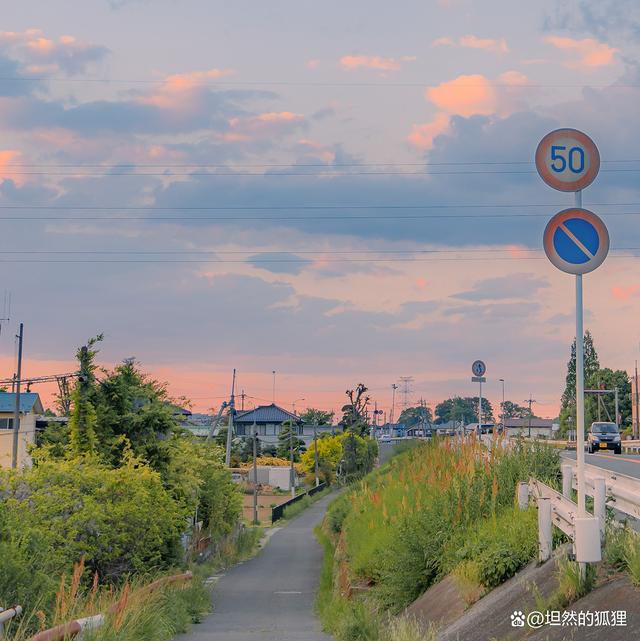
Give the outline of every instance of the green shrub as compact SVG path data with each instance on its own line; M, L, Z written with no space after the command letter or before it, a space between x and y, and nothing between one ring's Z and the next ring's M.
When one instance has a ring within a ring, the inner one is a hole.
M603 560L611 567L621 571L625 570L627 565L627 559L626 559L629 543L630 534L626 527L619 527L609 524L606 529L605 544L603 548Z
M95 572L103 580L111 581L130 573L148 573L174 564L180 560L179 540L186 523L184 510L163 487L159 474L144 465L132 462L118 469L110 469L91 459L69 461L44 461L34 468L14 476L6 489L6 515L9 527L28 539L37 539L45 552L42 570L54 578L71 571L73 564L83 558L90 578Z
M351 508L350 499L350 493L343 493L331 502L328 508L326 517L329 527L333 533L338 533L341 531L343 523Z

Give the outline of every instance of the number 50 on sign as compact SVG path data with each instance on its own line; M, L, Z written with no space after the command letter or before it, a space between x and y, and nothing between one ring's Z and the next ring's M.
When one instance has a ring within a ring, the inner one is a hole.
M580 191L592 183L598 173L600 165L600 159L598 149L589 136L577 130L568 128L555 130L544 137L539 144L535 154L536 167L543 180L550 186L558 190L570 192Z

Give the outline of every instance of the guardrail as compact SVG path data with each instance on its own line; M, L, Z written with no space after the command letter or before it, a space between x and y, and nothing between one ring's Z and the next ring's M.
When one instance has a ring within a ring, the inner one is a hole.
M327 487L326 483L320 483L319 485L311 488L307 491L294 497L283 503L272 508L272 523L273 523L282 518L284 514L284 510L288 507L302 500L307 496L311 496L323 490Z
M106 614L99 614L84 618L80 618L54 627L40 632L31 637L29 641L64 641L69 638L77 637L87 630L92 630L101 627L106 621L108 616L119 612L126 607L126 602L132 598L130 597L124 597L109 607ZM191 580L194 576L190 571L186 573L163 577L135 591L135 596L139 596L151 593L158 589L172 584Z
M8 622L13 618L20 615L22 612L22 606L17 605L7 609L0 608L0 639L4 639L4 625Z
M529 495L533 497L538 503L541 499L550 501L551 517L552 523L573 540L575 537L575 518L577 514L577 505L571 500L547 485L536 479L530 479L528 485Z
M586 494L595 497L599 493L598 486L601 479L604 483L604 492L606 505L635 518L640 519L640 479L627 475L589 464L585 464L585 478ZM567 460L562 464L563 478L563 491L568 487L577 488L576 461Z

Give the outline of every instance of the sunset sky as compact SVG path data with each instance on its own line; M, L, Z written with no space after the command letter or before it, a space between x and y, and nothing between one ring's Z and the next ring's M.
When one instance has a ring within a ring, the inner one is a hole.
M640 297L640 135L639 4L633 0L515 2L506 0L375 1L57 0L24 0L3 5L0 39L0 208L3 286L12 296L11 321L2 325L0 360L3 379L14 372L16 325L25 322L25 375L70 371L76 348L98 332L106 334L98 361L107 367L134 355L153 376L168 382L171 395L190 397L196 412L218 405L229 391L232 367L251 404L272 401L272 370L276 370L276 401L285 407L339 409L346 389L363 381L381 408L389 410L392 384L401 376L414 376L413 401L423 397L431 407L449 395L476 395L469 368L477 357L487 361L487 395L497 407L504 377L508 398L521 404L531 393L539 416L556 416L574 329L574 279L554 269L541 251L542 230L552 214L573 204L573 195L553 191L538 178L532 160L541 136L558 127L582 128L598 144L603 162L599 178L584 193L584 206L601 215L610 229L612 251L602 268L585 277L586 327L592 331L602 365L630 370L638 356Z

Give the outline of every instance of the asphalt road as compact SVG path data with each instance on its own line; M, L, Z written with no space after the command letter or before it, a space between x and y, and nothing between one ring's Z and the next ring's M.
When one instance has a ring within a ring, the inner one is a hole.
M328 503L333 497L329 496L318 501L281 529L275 532L266 545L255 557L230 569L217 583L213 591L213 614L176 639L183 641L329 641L331 637L323 633L313 611L322 560L322 551L314 536L313 529L321 521Z
M592 454L585 453L585 463L606 469L638 478L640 478L640 456L628 454L617 455L612 452L600 452L602 453ZM576 459L576 451L565 451L560 454L567 458Z

